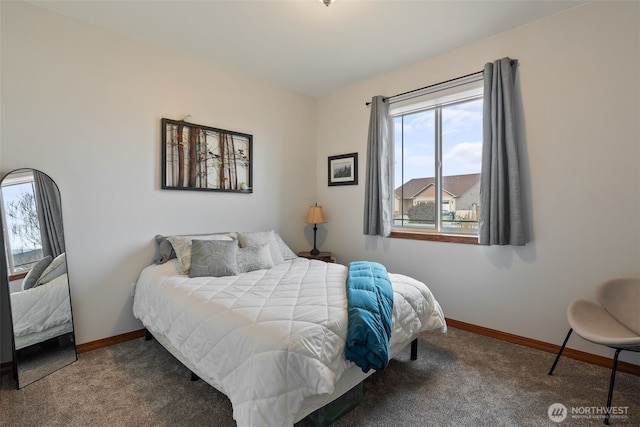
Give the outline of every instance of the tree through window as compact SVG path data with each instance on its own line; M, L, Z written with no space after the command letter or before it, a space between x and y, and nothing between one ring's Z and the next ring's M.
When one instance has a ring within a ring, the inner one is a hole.
M5 219L4 239L7 250L7 261L9 268L9 273L13 274L28 270L39 260L43 257L40 228L36 206L34 180L32 172L21 174L8 178L3 181L1 194L3 215Z

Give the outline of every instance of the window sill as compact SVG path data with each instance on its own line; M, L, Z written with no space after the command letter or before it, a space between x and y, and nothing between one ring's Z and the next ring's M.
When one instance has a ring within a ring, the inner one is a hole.
M388 237L392 238L397 238L417 240L435 241L444 242L470 244L478 245L478 235L467 235L432 233L417 231L405 231L393 230Z
M9 275L9 281L12 281L24 278L28 273L28 271L24 271L20 272Z

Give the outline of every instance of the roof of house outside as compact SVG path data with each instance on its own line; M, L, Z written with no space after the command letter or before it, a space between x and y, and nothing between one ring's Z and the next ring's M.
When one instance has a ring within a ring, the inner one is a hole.
M455 197L459 197L467 191L480 180L480 173L474 174L443 176L443 190L451 194ZM403 194L405 199L410 199L415 197L424 191L429 185L434 185L435 181L435 177L430 177L426 178L413 178L403 185L395 189L394 194L395 192L396 197L401 198Z

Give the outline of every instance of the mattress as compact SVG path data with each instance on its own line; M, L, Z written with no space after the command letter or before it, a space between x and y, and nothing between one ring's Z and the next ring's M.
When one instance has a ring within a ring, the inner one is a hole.
M343 357L347 333L346 266L301 258L296 258L277 265L270 269L253 271L236 276L192 278L179 274L177 260L147 267L138 278L134 302L134 314L159 341L202 379L228 396L233 406L234 418L239 426L292 426L306 411L310 412L341 393L341 388L356 384L372 372L364 373ZM447 331L443 312L427 286L421 282L404 275L390 274L394 290L391 348L394 353L424 330Z

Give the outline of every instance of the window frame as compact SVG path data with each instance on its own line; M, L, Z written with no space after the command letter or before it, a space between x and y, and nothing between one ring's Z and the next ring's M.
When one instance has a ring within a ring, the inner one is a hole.
M11 240L9 234L5 205L4 196L2 191L0 191L0 214L2 215L3 221L2 231L5 244L5 254L9 279L11 281L24 278L29 271L31 270L33 263L27 267L16 270L15 262L12 249ZM35 178L31 171L23 173L17 174L5 178L2 183L2 187L6 187L16 185L31 184L31 189L35 198ZM42 242L40 242L40 246L42 246Z
M410 102L404 102L401 106L391 107L389 113L391 133L391 141L394 148L390 150L395 157L395 118L429 110L434 110L435 122L435 167L434 180L436 188L435 195L435 208L436 221L434 230L429 230L417 227L396 226L394 218L389 237L396 238L470 244L478 244L478 234L460 233L448 233L442 230L442 125L442 108L484 98L482 81L478 82L467 83L452 87L448 87L441 91L427 94L428 98L421 96L422 100ZM391 175L390 190L393 195L391 203L394 203L396 184L394 180L395 170ZM402 210L402 200L400 206Z

